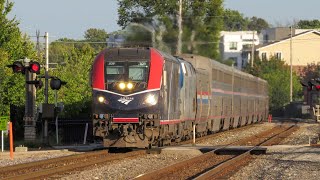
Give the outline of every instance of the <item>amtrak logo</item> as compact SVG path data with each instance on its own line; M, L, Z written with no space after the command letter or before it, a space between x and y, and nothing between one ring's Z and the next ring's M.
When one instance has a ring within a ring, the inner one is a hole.
M122 98L118 99L118 102L122 103L126 105L127 105L133 100L135 99L132 97L120 97Z

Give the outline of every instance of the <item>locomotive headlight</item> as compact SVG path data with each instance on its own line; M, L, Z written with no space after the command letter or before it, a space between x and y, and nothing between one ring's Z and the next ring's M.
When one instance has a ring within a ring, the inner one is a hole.
M98 99L99 102L102 103L106 100L105 99L103 96L99 96Z
M148 95L145 101L147 104L153 105L157 104L157 101L154 95Z
M133 88L133 84L132 83L128 83L127 86L127 88L131 90Z
M124 90L126 86L125 83L121 82L120 84L119 82L119 88L123 90L123 88Z

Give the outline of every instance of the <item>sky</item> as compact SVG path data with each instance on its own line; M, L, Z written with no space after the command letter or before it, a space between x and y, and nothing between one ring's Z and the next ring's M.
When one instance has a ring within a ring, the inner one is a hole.
M112 32L121 29L117 24L118 17L117 12L118 5L116 0L31 0L9 0L15 3L10 15L10 17L16 16L16 19L20 21L20 26L21 30L31 36L35 36L36 30L40 30L41 35L48 31L50 40L65 37L75 39L83 39L84 32L90 28L95 28L104 29L108 32ZM243 14L246 17L250 17L254 16L262 18L274 26L287 26L298 20L305 19L320 19L319 6L320 8L320 0L306 0L304 1L298 0L230 0L225 0L224 5L225 8L236 10Z

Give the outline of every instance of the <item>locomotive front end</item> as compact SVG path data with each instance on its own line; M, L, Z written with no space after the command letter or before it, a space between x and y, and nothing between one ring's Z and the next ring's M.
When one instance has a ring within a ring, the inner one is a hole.
M103 139L104 146L109 147L137 147L141 148L148 147L155 137L155 134L159 134L154 128L159 122L160 111L159 109L161 74L162 76L162 61L159 55L155 50L147 48L143 49L131 48L117 48L113 49L108 49L98 55L94 63L92 70L93 104L93 128L94 136L99 139Z

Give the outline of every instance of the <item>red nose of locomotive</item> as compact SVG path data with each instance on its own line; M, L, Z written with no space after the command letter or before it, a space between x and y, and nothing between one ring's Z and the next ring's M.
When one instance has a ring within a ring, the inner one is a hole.
M143 133L142 130L146 122L154 124L154 121L159 119L160 109L159 110L160 98L160 88L161 84L163 60L158 52L151 48L138 49L136 48L117 48L113 49L108 49L98 55L94 62L92 70L93 105L93 120L95 136L105 137L116 132L118 137L127 137L131 132L131 135L140 137L139 133ZM128 145L116 145L126 147Z

